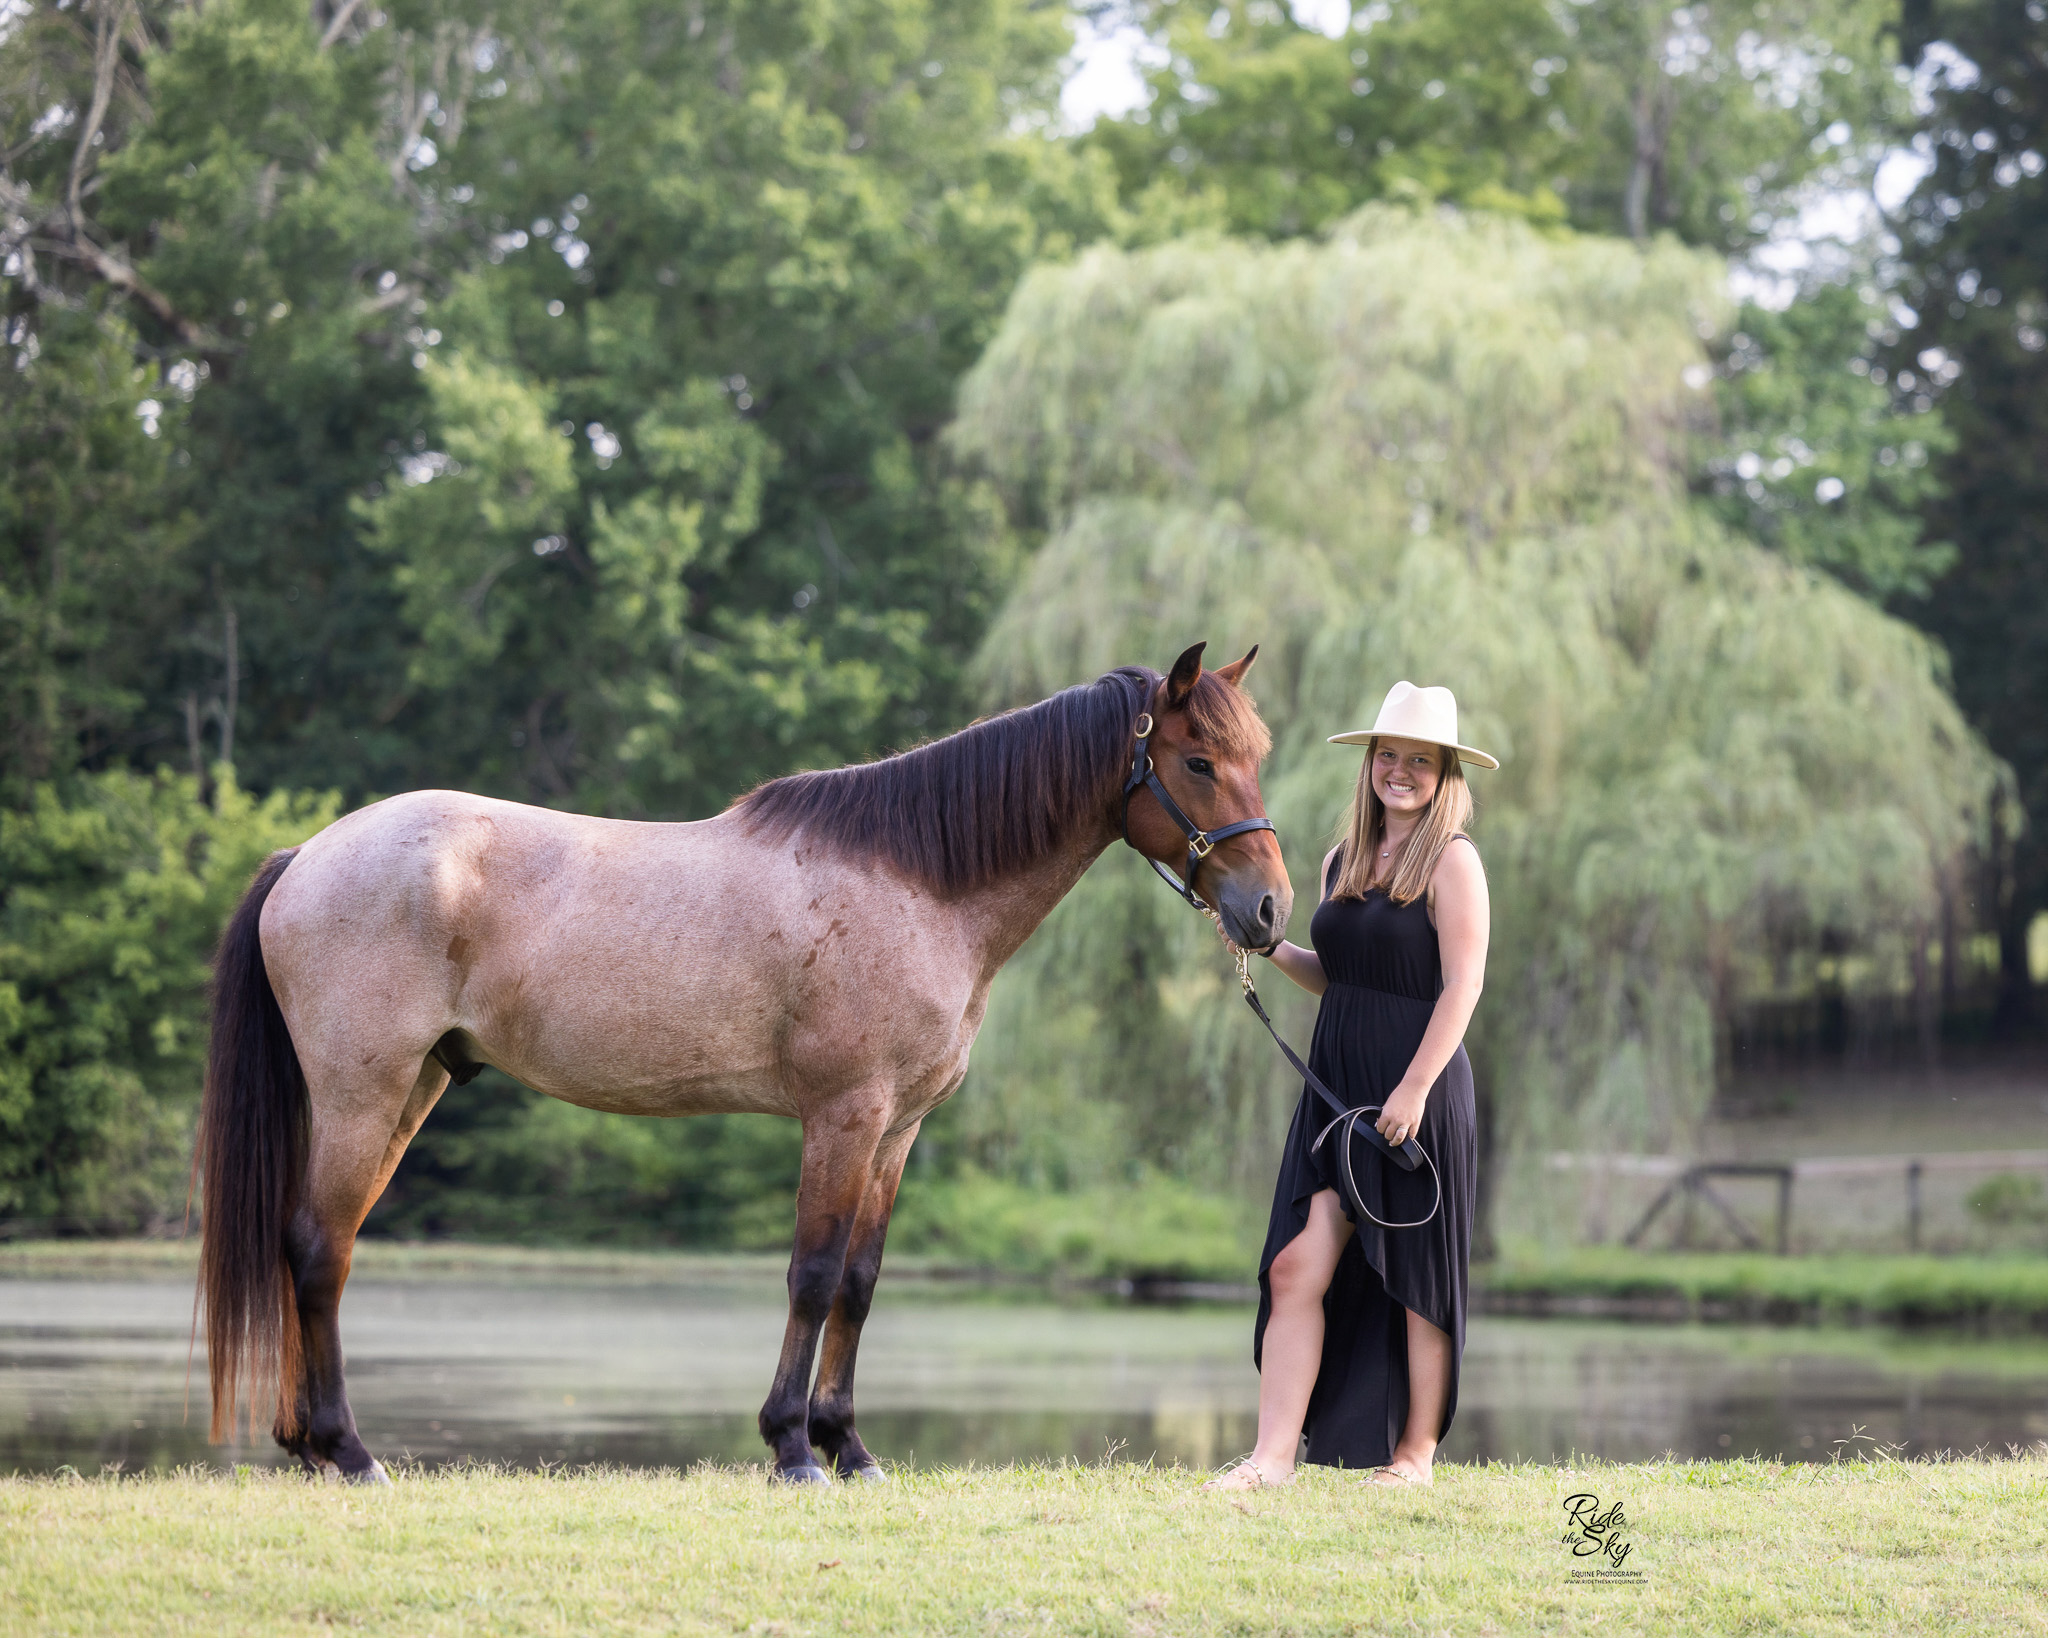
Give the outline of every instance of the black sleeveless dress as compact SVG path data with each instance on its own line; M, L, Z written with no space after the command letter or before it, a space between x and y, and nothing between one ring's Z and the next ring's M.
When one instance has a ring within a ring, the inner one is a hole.
M1476 1122L1471 1064L1461 1043L1429 1094L1417 1140L1434 1161L1442 1183L1442 1208L1424 1227L1389 1231L1365 1221L1347 1243L1324 1301L1326 1327L1321 1366L1306 1418L1308 1463L1369 1468L1388 1463L1407 1419L1406 1309L1417 1313L1452 1337L1451 1376L1440 1438L1453 1421L1465 1337L1470 1246L1476 1188ZM1309 1065L1348 1107L1383 1104L1406 1072L1426 1030L1442 985L1440 950L1423 896L1404 907L1377 888L1360 901L1325 898L1312 919L1311 938L1329 980L1316 1021ZM1307 1226L1309 1199L1326 1187L1340 1195L1336 1133L1310 1152L1332 1114L1306 1085L1285 1145L1260 1272L1261 1300L1255 1329L1254 1362L1259 1364L1271 1305L1269 1271L1276 1256ZM1428 1212L1436 1191L1427 1165L1406 1173L1362 1138L1353 1141L1352 1164L1361 1199L1372 1213L1390 1222L1411 1222Z

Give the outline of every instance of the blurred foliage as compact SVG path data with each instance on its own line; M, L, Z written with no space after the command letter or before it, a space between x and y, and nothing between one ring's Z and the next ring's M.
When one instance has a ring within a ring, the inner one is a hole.
M1146 106L1096 125L1085 143L1113 156L1123 197L1137 216L1174 232L1199 219L1234 232L1279 237L1317 231L1369 200L1441 200L1636 238L1670 230L1692 243L1737 251L1770 235L1810 181L1841 187L1865 178L1885 150L1886 120L1902 99L1888 72L1897 12L1884 0L1745 0L1676 8L1643 0L1378 0L1353 11L1346 29L1328 36L1273 0L1137 0L1102 9L1150 35L1157 55Z
M1720 363L1721 444L1704 462L1701 480L1727 524L1798 563L1828 570L1875 601L1923 599L1956 557L1951 545L1924 540L1923 511L1941 492L1935 464L1956 445L1944 419L1902 397L1887 381L1885 337L1897 335L1874 287L1821 282L1781 311L1746 305Z
M1556 168L1572 137L1550 118L1560 105L1545 71L1568 42L1553 8L1537 0L1453 0L1364 8L1340 38L1325 37L1278 4L1236 0L1217 6L1165 1L1130 6L1123 15L1156 39L1163 61L1149 74L1150 102L1122 118L1099 121L1084 143L1113 157L1121 192L1137 219L1162 236L1198 223L1241 234L1287 236L1318 231L1366 200L1393 197L1439 198L1562 221L1566 207L1555 190Z
M420 384L401 335L407 315L378 272L394 265L444 274L463 248L393 165L399 89L420 67L419 15L401 6L389 26L321 47L322 20L287 0L236 0L203 8L168 0L97 0L63 7L46 1L14 9L0 117L9 221L4 299L17 370L31 376L60 367L49 340L65 323L133 324L133 353L154 379L138 430L161 446L153 506L126 519L135 537L159 536L189 517L175 578L138 632L150 671L107 742L75 747L93 765L122 752L145 765L182 740L179 762L234 761L251 787L395 784L413 746L379 709L396 669L394 603L380 564L358 546L348 502L408 441L422 411Z
M152 461L68 445L81 471L155 470L126 518L96 497L96 528L126 524L180 572L153 592L148 664L89 720L38 719L73 742L40 758L51 769L199 726L253 786L339 784L351 796L438 783L618 813L694 817L788 766L869 756L964 714L960 671L1014 561L1000 509L933 459L955 380L981 347L1022 267L1105 231L1117 209L1106 165L1047 138L1067 33L1061 13L1014 0L672 5L629 0L479 9L456 0L306 7L301 1L26 0L8 13L0 105L6 333L21 375L86 375L61 335L126 301L135 355L157 363Z
M559 1245L643 1242L743 1249L786 1248L792 1234L802 1131L794 1121L769 1116L717 1115L683 1121L598 1113L544 1096L488 1069L470 1085L450 1088L408 1151L403 1167L371 1214L366 1230L375 1234L424 1239L452 1235Z
M1996 1174L1971 1190L1965 1199L1966 1208L1982 1222L2000 1228L2048 1223L2048 1192L2040 1178L2009 1172Z
M1020 4L674 7L596 0L471 49L487 75L468 103L462 136L423 174L479 236L480 258L416 316L427 405L421 437L358 510L402 597L403 678L391 716L456 763L463 783L611 812L684 817L717 811L736 790L787 769L871 755L963 714L959 672L1012 568L1001 510L933 459L955 379L977 353L1026 262L1102 233L1114 206L1106 175L1033 129L1032 110L1049 107L1067 37L1058 14Z
M1246 1283L1265 1233L1263 1217L1237 1192L1209 1190L1140 1166L1115 1185L1048 1193L1043 1185L990 1176L970 1166L942 1178L915 1171L905 1178L890 1229L890 1247L956 1267L997 1269L1076 1279L1151 1278Z
M114 771L34 788L22 805L0 813L0 1219L66 1232L132 1232L174 1221L182 1203L205 1051L205 992L213 943L258 865L275 848L296 844L338 816L338 800L276 793L259 801L240 791L223 767L211 802L201 801L194 779Z
M159 692L184 634L174 613L189 591L191 520L162 501L171 477L166 444L143 430L166 410L151 395L154 383L134 359L132 336L59 310L36 332L34 367L0 368L0 640L0 803L24 804L33 784L88 761L143 755L176 732L173 717L148 721L147 704Z
M367 1234L417 1239L448 1235L555 1246L651 1243L739 1250L786 1250L791 1242L801 1134L795 1122L766 1116L708 1116L679 1121L601 1114L542 1097L489 1070L468 1088L451 1088L410 1149L403 1169L369 1217ZM928 1257L944 1265L1078 1279L1143 1276L1241 1281L1256 1258L1264 1220L1238 1190L1213 1190L1141 1165L1127 1166L1113 1182L1055 1188L1045 1176L990 1175L970 1162L946 1164L938 1147L922 1144L899 1194L889 1238L891 1252Z
M1444 201L1550 225L1643 238L1657 232L1736 254L1773 245L1817 196L1867 188L1906 111L1907 95L1889 71L1897 23L1891 4L1860 0L1674 8L1624 0L1589 0L1567 6L1454 0L1365 6L1333 37L1260 0L1215 7L1165 0L1111 11L1151 33L1159 48L1147 106L1097 125L1081 142L1112 155L1137 237L1166 236L1197 223L1275 239L1316 233L1368 200ZM1785 311L1752 304L1718 357L1725 440L1703 448L1698 478L1731 523L1797 562L1826 568L1871 597L1921 596L1950 560L1946 547L1926 541L1922 511L1937 491L1929 458L1951 447L1941 421L1909 392L1896 397L1870 368L1895 333L1868 245L1836 248Z
M1958 700L2017 775L2026 822L2001 836L1993 908L2001 955L2000 1021L2010 1030L2029 1024L2035 1004L2027 953L2029 928L2048 908L2048 173L2048 9L2037 0L1908 0L1906 46L1923 106L1913 144L1928 171L1905 207L1899 235L1903 296L1917 322L1896 335L1888 354L1897 391L1918 404L1934 401L1957 435L1935 466L1942 490L1927 506L1932 530L1954 545L1958 560L1925 606L1910 613L1949 649Z
M1506 1146L1525 1158L1550 1147L1661 1148L1685 1137L1715 1085L1717 1032L1741 998L1810 989L1825 947L1844 941L1871 957L1863 982L1894 986L1939 907L1941 876L1985 828L1998 770L1947 697L1932 646L1868 602L1734 534L1687 491L1690 441L1714 434L1701 333L1726 333L1720 264L1667 242L1645 254L1613 239L1555 237L1504 220L1448 219L1381 207L1349 219L1325 246L1170 245L1034 272L963 392L957 443L1052 531L983 647L992 698L1025 699L1196 631L1233 652L1262 643L1254 687L1277 739L1264 787L1297 874L1297 939L1315 901L1314 864L1345 810L1357 764L1321 736L1369 717L1396 677L1456 684L1468 738L1505 756L1501 773L1473 775L1496 915L1490 986L1474 1026L1475 1060ZM1038 1164L1084 1183L1131 1156L1217 1180L1261 1175L1298 1091L1239 1008L1207 929L1121 861L1091 873L999 981L966 1096L940 1119L966 1151L1005 1163L1022 1143L1056 1153ZM1072 1065L1115 1064L1135 1040L1143 1063L1103 1084ZM1535 1210L1543 1181L1530 1170L1517 1209Z
M1773 1323L1891 1324L1909 1328L1938 1326L2006 1331L2037 1330L2048 1318L2048 1262L2037 1256L1776 1256L1741 1254L1645 1252L1603 1245L1546 1255L1534 1251L1509 1253L1481 1276L1486 1290L1496 1296L1569 1302L1583 1298L1682 1302L1695 1316Z
M1867 194L1881 162L1906 139L1929 167L1895 238L1880 229L1814 260L1795 291L1744 312L1718 394L1728 435L1697 475L1731 525L1913 618L1946 644L1965 711L2019 774L2026 823L1995 840L1984 904L2000 931L2003 1027L2023 1026L2034 1004L2024 944L2048 899L2048 641L2040 438L2048 325L2048 177L2048 26L2037 6L1981 0L1781 0L1675 7L1638 0L1574 0L1571 5L1375 0L1329 36L1273 0L1131 0L1102 14L1143 29L1155 47L1147 103L1082 139L1112 157L1138 232L1163 239L1197 224L1274 238L1319 232L1360 203L1383 199L1438 200L1639 239L1661 231L1739 256L1809 236L1801 212Z

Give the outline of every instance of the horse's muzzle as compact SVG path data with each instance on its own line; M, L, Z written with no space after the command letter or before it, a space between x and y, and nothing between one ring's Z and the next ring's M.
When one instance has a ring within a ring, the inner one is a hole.
M1283 935L1291 909L1292 894L1283 887L1277 891L1261 879L1240 883L1225 881L1218 890L1216 907L1225 931L1233 943L1250 950L1266 950L1276 945Z

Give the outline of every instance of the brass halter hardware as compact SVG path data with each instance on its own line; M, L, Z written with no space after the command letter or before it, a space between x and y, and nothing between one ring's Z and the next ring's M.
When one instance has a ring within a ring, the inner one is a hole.
M1184 877L1178 879L1157 861L1146 857L1155 872L1191 906L1213 916L1211 908L1195 893L1193 885L1198 867L1218 842L1256 830L1275 831L1271 821L1263 815L1203 831L1188 818L1159 779L1149 755L1149 739L1157 727L1151 713L1145 711L1135 722L1132 766L1123 787L1121 823L1124 842L1136 848L1129 835L1129 809L1132 798L1141 788L1149 790L1189 843Z

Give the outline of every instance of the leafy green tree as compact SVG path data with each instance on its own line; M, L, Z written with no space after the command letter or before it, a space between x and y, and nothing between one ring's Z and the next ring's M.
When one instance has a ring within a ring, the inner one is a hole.
M1744 313L1709 394L1698 326L1730 334L1712 268L1656 236L1733 252L1773 233L1811 188L1864 177L1895 105L1878 0L1780 0L1668 11L1628 2L1372 4L1333 42L1258 0L1132 8L1172 48L1149 110L1070 143L1053 136L1066 13L1025 0L575 0L553 7L468 0L15 0L0 26L0 781L8 864L0 977L0 1213L132 1225L165 1208L193 1075L203 949L257 854L330 810L261 791L447 784L619 814L691 816L786 768L863 757L1134 655L1173 652L1193 620L1257 614L1290 835L1321 827L1342 796L1308 748L1312 723L1363 708L1363 670L1442 662L1517 760L1491 797L1490 861L1535 889L1504 901L1513 982L1488 1041L1523 1149L1594 1120L1658 1142L1697 1109L1731 1000L1811 986L1820 944L1858 943L1877 987L1904 981L1936 873L1970 834L1990 764L1944 703L1933 653L1807 566L1876 597L1912 597L1942 568L1911 510L1974 561L1951 453L1924 390L1965 355L1905 360L1862 290L1812 290L1786 314ZM1270 1070L1242 1034L1199 924L1120 863L1095 873L998 993L973 1097L933 1128L955 1160L1081 1188L1136 1166L1243 1175L1273 1136ZM765 1235L795 1152L772 1126L609 1122L484 1079L448 1097L384 1213L395 1229L478 1227L600 1236L617 1201L663 1238ZM1961 306L2040 330L1989 248L1952 273ZM1068 264L1084 245L1218 228L1324 249L1180 245ZM1541 224L1552 241L1495 224L1348 214L1383 198L1440 199ZM1616 751L1612 801L1570 806L1565 732ZM2010 143L1944 219L1998 221ZM969 384L962 473L941 445L963 371ZM1948 784L1904 781L1902 758L1944 744ZM1971 607L2029 606L2003 567ZM1425 644L1389 610L1457 634ZM1574 240L1561 223L1651 244Z
M158 400L185 406L163 425L169 510L192 520L177 553L185 590L159 616L173 631L152 656L162 669L140 719L185 740L195 761L229 758L255 786L341 781L354 791L398 782L404 746L376 714L397 668L392 598L377 564L358 547L349 500L405 447L424 405L404 330L419 288L383 277L395 264L414 282L450 264L402 159L402 88L432 54L404 7L373 29L352 5L327 16L286 0L232 0L216 6L93 0L71 7L44 2L18 9L1 183L13 207L6 247L7 306L16 330L39 338L68 312L125 316Z
M175 424L181 407L135 364L130 334L61 312L37 328L11 315L5 366L0 371L0 621L0 802L23 803L33 782L68 772L75 765L186 753L168 719L150 717L181 634L175 614L188 595L191 523L177 508L168 422Z
M321 35L333 22L275 2L210 7L88 0L9 7L0 44L0 311L10 367L0 389L0 632L6 646L0 833L0 1215L70 1229L148 1227L181 1205L205 1027L205 969L219 928L261 856L334 817L333 798L242 796L231 767L238 758L267 786L280 769L276 671L375 659L374 646L295 618L296 588L337 566L335 520L348 525L347 492L385 457L362 436L366 396L420 394L405 356L363 391L363 307L348 255L413 236L387 168L365 163L386 67ZM357 605L393 601L357 577Z
M1345 221L1322 245L1168 244L1135 255L1104 250L1026 279L1003 330L963 387L958 444L1052 532L985 642L983 668L994 700L1023 698L1197 633L1234 652L1262 643L1254 689L1277 738L1264 788L1296 874L1297 937L1318 894L1313 871L1349 798L1358 764L1322 736L1366 720L1396 678L1455 686L1470 739L1504 753L1503 770L1472 775L1496 915L1489 987L1472 1038L1491 1117L1520 1164L1509 1226L1541 1222L1541 1151L1558 1146L1662 1147L1683 1142L1726 1064L1718 1042L1739 1005L1814 993L1832 951L1856 951L1864 1002L1912 992L1915 952L1940 917L1940 877L1983 832L1996 765L1956 712L1931 644L1865 599L1730 532L1688 488L1688 441L1713 429L1702 330L1727 333L1722 266L1711 254L1377 207ZM1298 1088L1235 1003L1227 965L1206 928L1120 855L1092 872L998 983L967 1093L936 1122L966 1154L1091 1176L1133 1157L1214 1178L1262 1179ZM1081 1069L1144 1040L1143 1068L1103 1084ZM1303 1028L1301 1000L1267 985Z
M2048 338L2048 11L2040 4L1908 0L1906 46L1928 98L1917 146L1933 165L1904 211L1901 256L1918 325L1898 335L1888 354L1894 391L1907 403L1937 402L1956 435L1935 466L1943 490L1925 506L1932 530L1955 545L1957 560L1924 606L1908 611L1949 648L1957 696L1971 719L2016 773L2027 822L2001 837L1991 909L2001 952L2000 1021L2016 1028L2034 1011L2027 938L2034 919L2048 909Z
M1890 0L1717 0L1675 7L1655 0L1576 0L1558 13L1571 36L1564 87L1573 141L1565 164L1566 190L1575 224L1641 239L1654 232L1673 231L1689 243L1735 251L1757 244L1797 213L1815 185L1839 189L1866 182L1883 153L1902 99L1888 71L1897 18Z
M1342 38L1326 38L1271 0L1231 0L1220 6L1165 0L1130 7L1133 17L1165 46L1166 61L1150 75L1151 101L1124 119L1100 121L1085 142L1114 158L1121 192L1140 218L1168 230L1205 217L1232 232L1278 237L1317 231L1366 200L1395 196L1441 198L1562 218L1563 206L1551 189L1563 139L1551 117L1558 109L1550 76L1563 68L1569 39L1552 8L1536 0L1455 0L1365 8Z
M1381 0L1355 11L1342 34L1327 38L1274 0L1137 0L1126 11L1165 48L1147 107L1097 126L1086 142L1113 156L1125 201L1171 233L1193 213L1238 232L1280 237L1320 230L1363 202L1394 196L1441 199L1642 238L1660 230L1731 251L1755 244L1796 211L1808 184L1845 185L1866 176L1884 150L1885 124L1899 97L1886 69L1893 14L1885 0L1747 0L1679 7L1643 0L1484 0Z
M1697 480L1728 524L1795 562L1827 570L1876 601L1911 609L1954 559L1950 545L1926 540L1924 510L1939 492L1937 464L1955 445L1944 419L1888 384L1886 338L1898 335L1875 286L1820 282L1780 311L1747 304L1719 362L1717 393L1722 422Z
M1376 4L1356 11L1341 36L1328 38L1279 5L1247 0L1215 8L1167 0L1130 9L1168 48L1146 108L1097 126L1084 142L1112 155L1134 218L1170 234L1191 219L1273 239L1318 231L1366 200L1425 197L1639 240L1667 231L1692 244L1741 254L1783 233L1817 191L1866 188L1905 111L1889 62L1896 17L1886 0L1800 0L1676 7L1637 0L1587 0L1567 5ZM1696 479L1729 523L1795 561L1824 568L1877 599L1921 595L1947 558L1926 536L1934 457L1950 443L1939 419L1870 373L1894 330L1876 270L1827 269L1783 312L1751 305L1717 361L1723 437L1702 441Z
M410 643L400 720L465 755L489 786L626 813L712 812L745 785L797 765L842 761L913 740L964 711L960 672L1014 560L999 508L946 476L933 440L950 413L952 384L990 334L1011 284L1027 262L1101 230L1113 208L1106 177L1028 128L1050 106L1065 33L1058 15L1013 5L734 6L699 13L607 2L563 12L548 30L504 40L457 149L434 168L489 243L488 263L458 281L427 319L448 363L429 366L430 441L361 512L372 540L393 566Z
M1064 19L1019 1L670 6L627 0L484 11L457 0L400 0L386 9L243 0L206 5L43 0L12 15L1 154L9 324L38 337L57 311L126 309L145 356L192 396L171 455L174 496L193 520L166 675L140 711L172 732L196 715L255 785L339 782L354 795L438 782L625 812L700 813L789 765L868 755L960 713L959 670L1012 562L998 507L946 478L931 450L953 388L1025 264L1099 232L1116 209L1107 170L1047 140Z
M278 846L293 845L336 817L336 800L275 794L259 802L241 792L223 766L213 801L202 801L190 776L144 776L116 769L61 785L39 783L21 806L0 813L0 1219L68 1232L131 1232L172 1221L182 1206L205 1049L205 988L217 933L263 858Z

